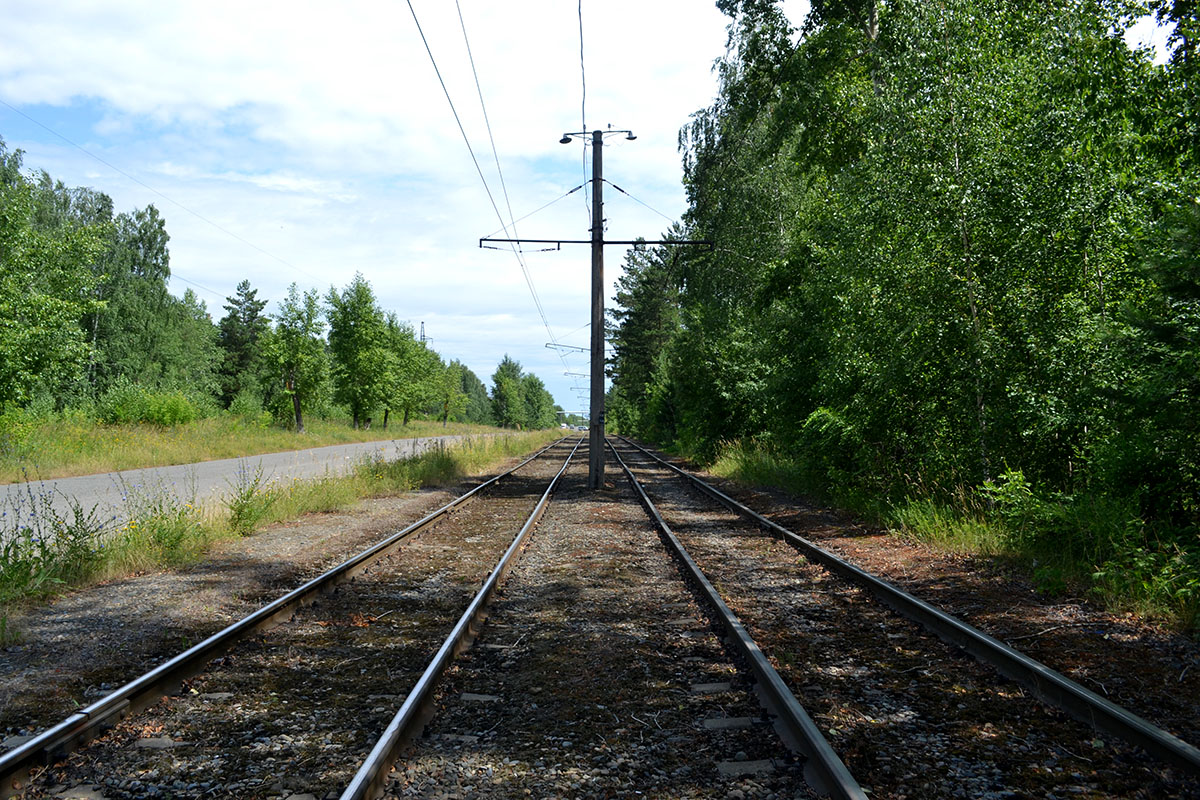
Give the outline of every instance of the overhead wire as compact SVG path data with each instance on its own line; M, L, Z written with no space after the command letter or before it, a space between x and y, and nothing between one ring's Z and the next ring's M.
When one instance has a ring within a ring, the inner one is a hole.
M583 188L585 184L580 184L551 201L517 219L512 221L511 225L515 228L515 223L524 221L567 197L571 194ZM491 238L496 234L504 231L504 227L495 231L482 238Z
M484 120L510 222L506 227L503 218L500 219L503 231L508 232L508 226L512 229L511 238L519 238L511 202L504 177L480 82L459 0L455 0L456 9ZM515 254L520 265L551 342L557 344L557 340L545 314L530 272L521 250L515 243L511 243ZM567 366L566 357L559 351L560 360Z
M663 218L672 223L677 221L644 202L609 180L603 179L605 183L607 183L619 192L629 197L639 204Z
M411 0L406 0L407 4L445 97L449 105L463 140L495 214L501 224L503 231L507 232L511 224L505 221L467 135L460 116L450 94ZM529 271L515 243L510 243L512 251L517 259L539 315L548 334L554 339L553 333ZM465 23L463 27L465 37Z
M172 273L169 278L177 278L181 281L203 291L207 292L217 298L228 300L228 297L212 289L192 281L177 274Z
M584 185L590 182L588 169L587 148L588 147L586 117L586 73L584 53L584 31L582 11L582 0L578 0L577 8L579 27L579 41L581 80L581 125L580 130L584 135L584 147L582 151L582 170L584 178ZM592 209L589 196L585 191L583 199L589 222L589 230L594 224L592 218Z
M317 280L321 279L280 257L260 247L174 199L95 154L53 129L1 99L0 103L15 113L52 134L91 158L95 160L219 231L264 255L300 273ZM185 282L191 282L173 273L173 277L178 277Z

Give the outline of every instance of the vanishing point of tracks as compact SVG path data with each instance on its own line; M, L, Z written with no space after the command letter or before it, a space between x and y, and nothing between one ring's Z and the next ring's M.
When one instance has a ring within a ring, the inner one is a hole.
M78 713L0 759L0 782L27 797L584 797L855 797L1196 796L1200 752L1053 673L911 598L821 554L767 521L731 509L724 495L695 485L647 453L621 442L604 491L585 490L586 460L565 440L363 554ZM618 468L622 459L644 488L627 483Z

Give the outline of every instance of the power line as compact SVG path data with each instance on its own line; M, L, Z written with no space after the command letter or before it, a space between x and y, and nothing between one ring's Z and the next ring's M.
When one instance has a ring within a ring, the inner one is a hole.
M587 132L586 120L586 74L584 54L584 32L582 12L582 0L578 0L579 42L581 78L581 122L580 131ZM581 155L583 176L585 186L589 181L588 164L586 142ZM584 205L588 215L590 228L593 224L591 206L586 192L583 197Z
M479 79L470 45L464 20L459 2L455 0L458 15L479 99L497 171L509 216L510 222L514 233L514 237L518 236L510 199L508 194L501 167L497 149L486 108Z
M102 164L204 222L214 228L266 256L273 259L294 270L317 280L322 280L280 257L269 252L202 215L128 173L73 141L64 135L26 114L22 111L0 99L0 103L24 118L47 131Z
M501 213L469 140L460 117L454 104L413 6L411 0L406 0L408 7L445 96L450 107L461 135L492 207L504 231L507 232L509 226ZM511 248L518 261L537 310L550 337L554 341L554 336L533 282L532 277L515 244Z
M631 194L622 188L611 182L606 179L603 181L607 183L619 192L626 195L636 202L672 223L677 221L659 211Z
M459 0L455 0L459 20L485 124L509 218L514 238L519 238L509 195L505 182L495 141L482 91ZM548 334L552 342L556 340L543 310L527 265L519 248L514 246L513 250L524 274ZM560 357L565 367L566 361L560 352Z
M583 188L585 184L580 184L551 201L515 220L511 223L515 230L515 223L523 221L567 197L571 194ZM491 238L505 229L501 228L489 234L483 238Z
M201 290L209 293L218 298L224 300L228 297L207 287L192 281L177 274L173 273L169 277L173 279L177 278L181 281Z

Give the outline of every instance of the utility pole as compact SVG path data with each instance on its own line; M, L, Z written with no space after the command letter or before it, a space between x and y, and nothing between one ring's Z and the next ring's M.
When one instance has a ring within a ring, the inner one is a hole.
M589 436L589 466L588 489L603 488L605 463L604 452L605 412L604 381L604 291L603 230L604 226L602 161L603 135L601 130L592 131L593 164L592 183L591 291L591 370Z
M590 240L532 239L501 239L486 237L480 239L480 248L486 247L485 242L517 244L522 243L561 244L591 244L591 348L589 435L589 466L588 489L601 489L604 483L605 381L604 270L603 251L604 245L707 245L711 250L712 241L671 240L647 241L643 240L604 241L602 149L604 135L626 134L625 138L632 141L637 138L631 131L609 129L564 133L560 144L569 144L574 137L590 137L593 150L592 191L592 224ZM547 347L567 347L548 343Z

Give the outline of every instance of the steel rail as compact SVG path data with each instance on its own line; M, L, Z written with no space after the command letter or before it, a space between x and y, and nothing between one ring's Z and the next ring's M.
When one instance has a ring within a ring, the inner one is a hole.
M392 766L405 746L417 735L433 713L434 692L442 676L455 657L470 646L485 618L488 603L524 545L531 530L542 517L560 477L564 474L583 441L581 436L562 467L552 480L533 511L477 594L466 609L398 710L342 795L340 800L361 800L382 796Z
M776 730L790 748L807 756L804 771L806 781L818 793L843 800L866 800L866 795L812 719L762 652L738 618L725 602L663 518L615 447L609 443L609 447L668 546L700 589L725 631L728 643L738 652L755 676L757 693L768 711L773 716Z
M878 600L904 616L920 624L943 640L958 647L1030 691L1039 699L1060 709L1076 719L1118 737L1191 774L1200 774L1200 749L1089 690L1049 667L955 617L842 559L747 507L709 484L625 437L620 439L686 479L703 492L732 510L750 518L798 550L810 560L870 591Z
M326 592L359 574L373 562L398 546L403 540L449 513L469 499L543 455L563 439L559 439L536 452L516 466L484 482L402 530L390 536L211 636L65 719L24 744L0 756L0 797L9 797L16 793L16 786L36 766L49 764L117 723L121 719L146 707L161 697L176 690L182 681L200 672L209 661L223 654L240 639L283 622L322 593Z

